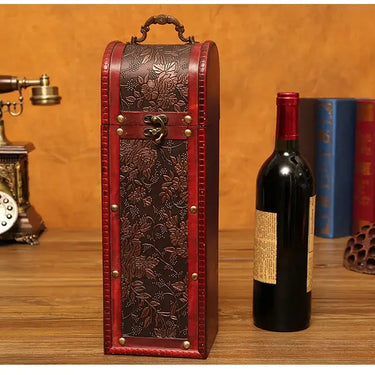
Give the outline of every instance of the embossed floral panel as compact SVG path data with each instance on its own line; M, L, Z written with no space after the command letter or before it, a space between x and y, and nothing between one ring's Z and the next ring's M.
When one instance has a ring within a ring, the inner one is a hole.
M125 336L173 338L186 338L188 333L188 283L187 276L188 272L187 205L188 201L187 160L187 140L165 140L162 145L156 145L152 140L131 140L121 139L120 146L121 243L122 291L122 331Z
M120 84L121 102L121 111L175 112L187 112L188 108L188 70L191 45L126 45L122 59Z

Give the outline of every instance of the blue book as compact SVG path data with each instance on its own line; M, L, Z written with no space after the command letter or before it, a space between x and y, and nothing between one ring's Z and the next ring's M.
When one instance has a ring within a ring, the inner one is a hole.
M352 235L352 220L353 186L355 139L356 107L356 99L340 99L327 98L316 100L315 131L315 159L316 209L315 234L321 237L332 238Z
M315 178L315 124L316 104L317 98L300 98L299 105L299 148L301 154L307 162Z

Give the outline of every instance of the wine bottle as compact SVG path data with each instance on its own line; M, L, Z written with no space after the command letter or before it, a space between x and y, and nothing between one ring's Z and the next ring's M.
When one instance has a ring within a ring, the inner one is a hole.
M298 109L299 93L277 93L277 123L275 149L271 156L267 159L259 171L257 179L254 258L253 311L254 324L260 328L273 331L295 331L307 328L310 323L314 233L315 205L315 191L313 175L310 168L299 152L298 145Z

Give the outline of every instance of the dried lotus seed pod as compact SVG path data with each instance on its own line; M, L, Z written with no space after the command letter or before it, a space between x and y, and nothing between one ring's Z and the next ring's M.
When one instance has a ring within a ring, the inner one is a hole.
M363 226L360 231L351 237L347 242L346 248L344 252L344 267L350 270L363 273L370 274L375 274L375 223Z

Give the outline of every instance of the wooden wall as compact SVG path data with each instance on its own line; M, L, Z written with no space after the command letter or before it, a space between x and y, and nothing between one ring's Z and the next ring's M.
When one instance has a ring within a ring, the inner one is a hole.
M61 106L42 108L26 103L24 114L17 119L5 115L7 134L12 141L32 140L37 149L30 154L30 180L31 202L42 215L48 227L101 227L100 170L100 71L102 55L108 42L115 40L128 41L132 35L138 35L140 27L149 16L164 13L175 15L185 26L187 35L194 34L199 42L212 38L218 45L221 64L221 86L220 225L221 229L238 228L252 228L254 220L256 174L262 163L272 151L275 131L275 96L278 91L298 91L302 96L375 97L375 6L371 5L2 5L0 12L2 35L0 54L1 73L37 78L44 72L50 75L52 84L58 85L63 98ZM148 43L174 43L179 40L172 26L152 26ZM10 100L17 97L15 93L0 96L4 100ZM30 90L24 94L29 103Z

